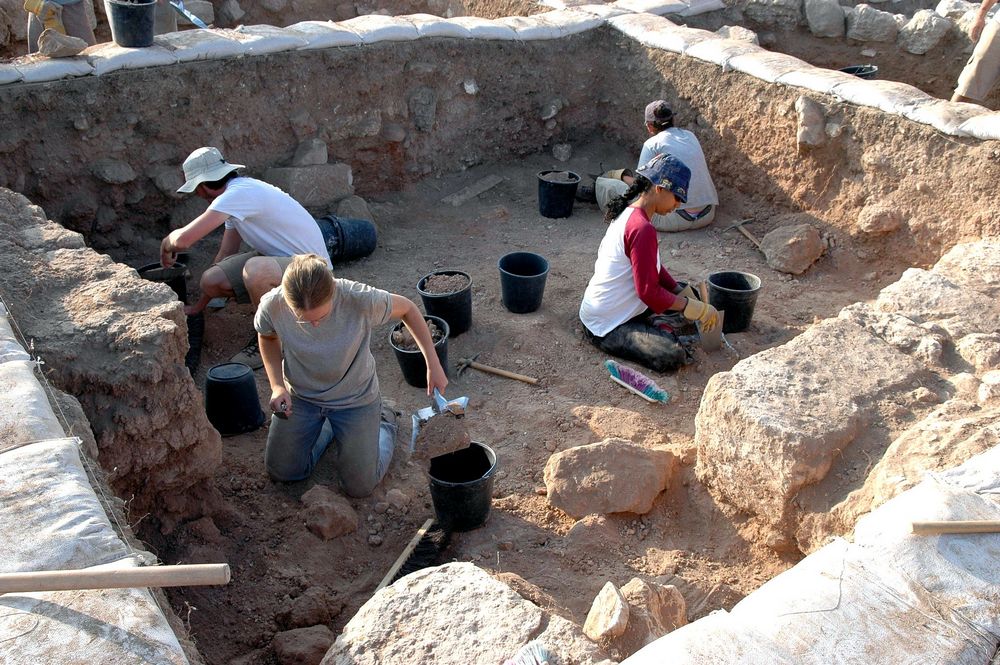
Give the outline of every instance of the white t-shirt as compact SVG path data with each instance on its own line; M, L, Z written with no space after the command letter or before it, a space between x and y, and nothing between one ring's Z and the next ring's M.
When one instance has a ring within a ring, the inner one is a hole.
M209 210L220 212L230 216L224 226L238 231L245 242L262 255L280 257L314 253L325 259L330 264L329 256L322 233L314 218L294 199L277 187L256 179L245 177L237 177L227 183L226 190L209 205Z
M658 154L668 153L681 160L691 171L691 178L688 190L688 200L682 207L687 210L703 208L708 205L718 205L718 195L709 173L703 152L697 137L689 130L673 127L665 130L651 137L644 143L638 164L639 168Z

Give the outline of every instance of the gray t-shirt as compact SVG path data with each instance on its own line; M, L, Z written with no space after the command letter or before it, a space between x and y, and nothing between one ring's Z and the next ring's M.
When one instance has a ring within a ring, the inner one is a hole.
M254 320L255 329L264 336L278 336L282 345L284 383L290 393L308 401L330 407L352 407L368 405L379 396L379 387L370 342L372 328L385 324L390 320L392 308L391 293L363 284L343 279L335 279L332 314L315 327L308 323L298 323L297 318L287 304L280 286L265 294L262 298Z

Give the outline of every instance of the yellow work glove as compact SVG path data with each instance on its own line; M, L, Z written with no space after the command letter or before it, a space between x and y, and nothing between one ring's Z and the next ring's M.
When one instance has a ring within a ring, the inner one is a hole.
M42 23L45 29L52 29L62 34L66 34L65 28L61 16L62 10L62 6L56 3L45 0L25 0L23 7L26 11L35 14Z
M718 311L711 305L689 297L686 305L683 311L683 315L686 319L700 323L702 332L711 332L718 324Z

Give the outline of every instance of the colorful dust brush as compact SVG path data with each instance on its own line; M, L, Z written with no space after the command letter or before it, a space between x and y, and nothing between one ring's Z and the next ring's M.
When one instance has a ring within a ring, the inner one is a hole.
M652 403L666 403L669 399L669 394L648 377L640 372L613 360L608 359L603 363L610 373L611 379L641 397Z

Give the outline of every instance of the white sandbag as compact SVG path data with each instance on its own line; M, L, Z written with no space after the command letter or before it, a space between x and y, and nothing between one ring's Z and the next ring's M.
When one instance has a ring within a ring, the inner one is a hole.
M507 26L514 30L518 39L523 41L557 39L560 35L558 28L541 18L539 14L526 17L518 16L505 17L496 20L497 23Z
M844 82L833 87L830 92L835 96L847 102L862 106L874 107L891 114L900 115L905 108L929 102L934 99L921 90L911 85L894 81L874 80L865 80L853 76L853 80Z
M147 589L110 589L100 590L7 594L0 599L2 609L0 623L0 661L7 665L37 665L43 663L85 663L89 665L120 665L126 663L144 663L162 665L186 665L188 661L168 623ZM131 559L96 568L117 569L136 567Z
M197 29L163 34L155 37L154 42L172 52L180 62L221 59L245 54L246 45L228 36L226 31L211 29Z
M627 14L612 18L607 21L611 26L645 46L675 53L683 54L686 49L695 44L710 38L715 39L722 39L717 35L704 30L692 29L680 26L665 18L649 14Z
M1000 112L991 112L973 117L963 122L957 131L957 135L974 138L982 140L996 140L1000 139Z
M683 52L687 56L718 65L726 69L728 61L735 56L757 53L764 51L760 46L744 41L722 38L712 40L707 39L696 44L692 44Z
M28 83L43 82L88 75L93 72L93 67L85 56L80 56L64 58L49 58L38 55L29 55L14 60L13 64L20 73L22 81Z
M575 6L574 9L586 13L591 14L605 20L622 14L631 13L629 10L608 5L587 4L583 5Z
M139 48L129 48L119 46L112 42L87 49L86 56L93 67L93 75L100 76L107 73L124 69L135 69L174 64L178 62L177 57L168 49L155 44L151 47Z
M808 65L800 70L789 72L778 77L776 83L789 86L803 88L816 92L828 94L835 86L858 79L854 76L843 72Z
M364 43L369 43L416 40L419 36L416 26L404 18L372 14L360 16L340 22L341 26L351 29L361 36Z
M303 50L317 49L358 45L362 43L362 37L352 30L338 26L337 24L329 21L304 21L288 26L288 29L299 33L307 42L305 46L299 47Z
M513 41L518 39L517 33L510 27L491 20L477 17L465 16L463 17L456 17L448 19L449 22L454 23L465 28L469 31L473 38L479 39Z
M248 55L259 55L300 49L308 45L308 41L298 32L284 28L267 25L259 25L245 26L241 25L230 32L229 36L243 43L246 48L244 52Z
M977 104L954 102L943 100L932 100L927 103L903 109L901 113L906 118L915 122L931 126L943 133L957 137L960 127L968 120L991 112Z
M460 38L467 39L472 37L469 30L460 25L448 21L438 16L427 14L412 14L405 17L416 27L419 37L441 37Z
M647 13L656 15L675 14L679 14L687 9L687 4L678 0L617 0L611 5L615 7L637 13Z
M44 389L35 376L35 362L28 360L12 360L0 365L0 452L7 450L27 442L53 439L65 437L65 433L50 406Z
M27 445L0 453L0 503L4 508L0 513L0 532L5 536L0 541L0 572L34 571L83 568L116 561L128 555L129 549L115 532L90 483L80 458L76 439L61 438Z
M679 54L686 54L691 48L704 42L715 41L721 41L722 37L712 32L700 29L680 27L674 29L664 28L657 32L647 34L641 41L644 45Z
M580 11L574 8L555 11L533 16L543 20L557 28L561 36L568 36L590 30L603 25L604 20L586 12Z
M770 642L745 628L727 612L720 610L671 632L649 644L621 662L621 665L703 665L707 664L794 665L794 661L790 660L781 645Z
M731 69L745 73L773 84L781 75L810 66L809 64L797 58L783 53L762 50L758 52L753 52L734 56L726 63Z
M708 12L721 10L726 8L726 4L721 0L690 0L688 7L680 14L686 17L699 15Z
M0 304L0 364L17 360L28 360L31 358L22 346L14 333L5 309Z
M21 73L12 63L0 63L0 85L3 85L20 81L22 77Z

